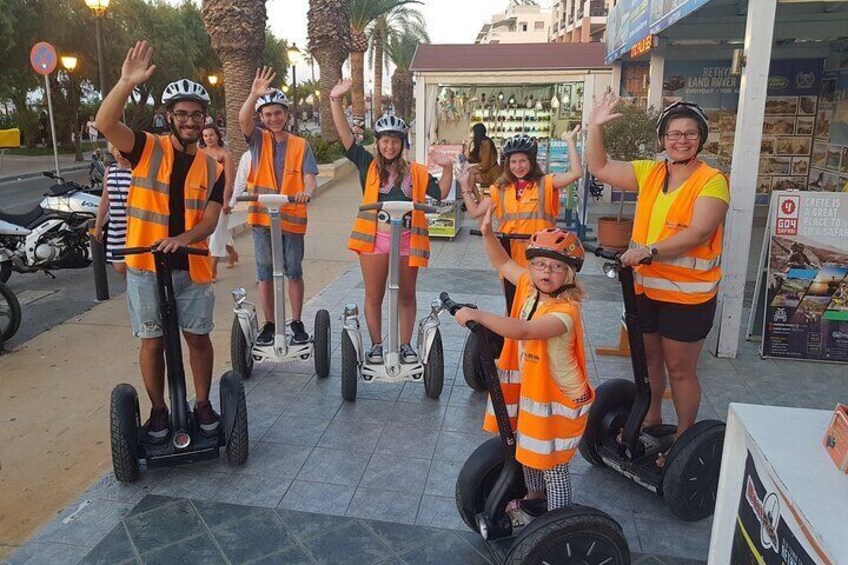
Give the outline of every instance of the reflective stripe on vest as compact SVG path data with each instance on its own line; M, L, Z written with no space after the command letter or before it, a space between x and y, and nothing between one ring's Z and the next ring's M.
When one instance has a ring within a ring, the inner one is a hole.
M520 410L534 415L538 417L546 418L554 416L576 419L588 414L590 406L584 405L572 408L558 402L554 401L547 403L539 402L525 397L521 397L519 402Z
M516 434L517 442L521 447L522 450L529 451L542 456L550 456L556 452L573 451L577 448L583 433L575 437L561 438L558 437L546 440L532 437L525 432L518 431Z
M429 231L425 213L415 210L412 213L412 228L411 226L409 265L415 267L427 267L430 254ZM376 240L377 212L372 210L358 212L355 220L353 229L348 241L348 248L357 253L369 253L373 251ZM430 177L426 167L416 163L409 163L412 182L412 201L423 203L426 198L426 192ZM367 172L361 205L376 203L379 195L380 177L376 167L376 161L372 161Z
M277 180L274 162L275 139L272 132L263 129L261 143L252 149L253 157L247 183L248 192L258 194L282 194L292 196L305 190L304 175L302 171L303 161L307 145L304 139L289 133L286 142L286 152L283 169L283 178L281 183ZM307 206L303 204L284 204L280 209L281 231L296 234L305 234L307 226ZM253 202L248 208L248 223L253 226L270 226L270 214L267 207ZM275 188L279 185L280 189Z
M721 277L721 251L723 230L721 224L708 240L678 257L654 259L651 264L634 267L634 284L637 294L645 294L653 300L683 304L701 304L715 296ZM673 236L689 227L697 198L705 185L716 176L722 173L702 162L692 175L676 190L677 194L669 209L663 226L658 237L658 242ZM639 188L632 239L630 247L642 247L646 245L652 210L662 188L667 173L665 162L656 162L643 183Z

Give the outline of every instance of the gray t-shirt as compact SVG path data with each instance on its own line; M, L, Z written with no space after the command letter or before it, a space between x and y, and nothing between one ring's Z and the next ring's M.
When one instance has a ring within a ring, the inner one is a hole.
M279 190L282 186L283 173L286 154L287 139L279 142L275 141L273 145L274 151L274 158L275 176ZM250 137L246 137L246 140L253 156L253 166L258 166L257 160L262 142L263 129L256 127ZM303 157L302 168L302 173L307 174L318 175L318 166L314 155L308 142L307 142Z

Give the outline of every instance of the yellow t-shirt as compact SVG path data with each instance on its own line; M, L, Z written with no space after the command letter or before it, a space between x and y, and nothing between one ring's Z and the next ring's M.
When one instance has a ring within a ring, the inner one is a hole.
M645 244L649 246L656 243L664 225L669 211L680 190L676 190L667 194L660 191L654 204L649 222L648 232ZM716 175L707 182L701 190L698 196L714 197L727 203L730 202L729 186L724 175ZM658 161L646 160L631 161L640 191L651 171Z

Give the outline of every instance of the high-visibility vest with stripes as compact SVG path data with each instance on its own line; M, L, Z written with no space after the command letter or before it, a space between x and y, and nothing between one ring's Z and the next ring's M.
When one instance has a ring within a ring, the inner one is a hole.
M500 188L496 184L490 187L489 196L494 205L494 212L499 221L499 232L515 234L527 234L531 235L543 229L555 226L560 207L559 196L553 184L553 175L545 175L541 181L541 191L538 182L526 187L520 199L517 198L515 186L511 184ZM511 258L525 268L528 263L524 255L527 243L522 240L511 240Z
M720 224L710 238L705 242L679 256L671 258L655 258L650 265L642 265L634 268L634 284L637 294L644 294L653 300L682 304L701 304L715 296L721 277L722 226ZM657 242L664 240L689 227L694 210L695 202L704 186L714 177L724 174L702 162L698 169L677 190L677 195L669 210ZM665 162L657 162L640 188L636 208L631 247L646 245L652 210L663 185L666 172Z
M250 193L261 194L282 194L292 196L305 190L303 171L303 160L306 149L306 141L302 138L289 133L286 142L286 151L281 188L277 189L280 185L277 181L274 163L274 135L268 130L262 130L262 143L252 149L253 157L247 183L247 189ZM305 234L307 227L307 206L303 204L285 204L280 208L281 231L294 234ZM247 220L250 225L270 227L270 216L268 208L255 202L249 206Z
M127 226L126 247L148 247L159 240L169 237L170 197L170 182L174 160L174 148L169 136L155 136L146 132L146 142L139 162L133 169L127 204ZM199 147L184 182L185 231L189 231L203 219L204 211L217 179L222 172L222 166ZM203 284L212 282L211 258L206 256L188 255L189 275L194 282ZM128 255L125 260L128 267L141 270L156 271L152 254ZM195 248L208 249L206 240L190 245Z
M410 243L409 267L427 267L430 254L429 229L424 212L413 210ZM364 252L369 253L373 251L376 240L377 211L358 211L351 235L348 241L348 248L358 253ZM417 163L410 163L410 171L412 183L412 202L424 203L430 178L427 168ZM377 202L381 183L375 160L368 168L361 206Z
M594 400L594 392L589 384L583 337L583 330L579 306L563 300L551 299L539 303L534 315L535 319L550 313L559 312L569 314L573 322L574 339L572 357L577 361L587 394L578 402L572 399L560 390L551 374L548 340L523 340L521 354L520 371L501 371L501 384L512 426L516 436L516 459L529 468L545 470L570 461L578 445L586 426L590 406ZM499 431L490 400L484 420L484 429L491 432ZM529 274L522 275L520 285L525 294L520 295L522 305L534 291Z

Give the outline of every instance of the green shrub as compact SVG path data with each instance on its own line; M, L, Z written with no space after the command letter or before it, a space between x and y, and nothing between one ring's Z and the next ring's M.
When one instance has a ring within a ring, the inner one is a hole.
M306 134L304 137L310 145L314 155L318 164L326 164L331 163L343 157L344 153L340 143L336 142L330 142L326 141L320 136L310 134Z

